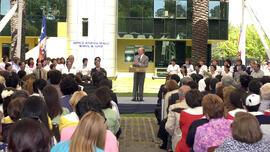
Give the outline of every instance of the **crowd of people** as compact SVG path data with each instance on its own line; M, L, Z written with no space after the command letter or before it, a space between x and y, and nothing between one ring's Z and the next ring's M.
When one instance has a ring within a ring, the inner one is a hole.
M75 68L73 65L75 57L71 56L66 60L64 58L56 59L37 60L35 66L32 57L26 61L22 61L18 58L14 58L11 62L7 57L3 57L3 63L0 64L0 117L2 120L0 126L2 127L0 137L0 151L25 152L78 152L82 151L95 152L100 152L104 151L111 152L118 152L118 139L121 133L120 118L118 107L117 95L112 90L112 81L106 77L106 71L100 67L101 58L95 57L95 68L89 69L86 57L82 63L82 68Z
M62 58L54 58L52 59L48 57L48 58L42 60L38 58L35 63L33 58L30 58L24 61L21 61L19 57L15 57L11 60L6 56L3 57L3 61L0 65L0 70L3 71L7 71L12 72L19 73L19 71L23 71L27 74L31 74L33 73L38 77L46 80L47 78L47 73L51 70L57 70L61 72L63 74L70 74L77 75L75 74L80 73L83 75L88 76L92 76L92 74L98 71L99 72L103 72L106 77L107 73L105 69L101 67L100 63L102 58L98 57L97 56L94 60L94 67L92 68L89 66L87 58L83 58L82 61L81 65L82 65L80 68L75 66L74 61L74 57L75 56L71 55L65 60L62 56Z
M161 85L158 95L158 102L155 113L159 126L158 136L163 142L161 148L171 152L187 152L191 151L198 152L206 152L210 151L223 152L266 152L270 151L270 79L269 75L270 65L266 59L261 67L257 61L252 61L248 67L243 66L241 60L237 60L234 67L229 59L225 61L224 66L219 66L218 61L214 59L209 67L206 66L204 60L200 60L200 64L193 66L188 58L184 65L180 66L176 64L176 60L172 60L172 64L167 69L168 75L165 84Z
M76 152L81 151L100 152L104 151L111 152L118 152L118 139L121 134L120 116L116 94L112 90L112 81L107 78L106 70L100 67L101 58L96 57L94 62L95 67L90 69L86 57L82 62L82 68L75 68L74 63L74 56L70 55L66 61L64 58L54 59L37 60L35 65L32 57L25 62L15 57L11 62L6 56L0 64L0 102L1 134L0 151L8 151L21 152L25 151L54 152ZM197 152L216 151L266 152L270 151L270 79L269 75L270 65L266 60L261 67L256 61L252 61L247 68L238 60L234 67L229 59L225 61L224 66L219 66L217 60L213 60L211 65L207 67L204 60L200 60L200 64L192 66L188 58L184 65L180 67L176 64L176 60L172 60L172 64L168 68L168 75L165 84L161 85L158 95L158 102L155 112L160 128L157 136L163 140L162 148L168 151L183 152L193 151Z

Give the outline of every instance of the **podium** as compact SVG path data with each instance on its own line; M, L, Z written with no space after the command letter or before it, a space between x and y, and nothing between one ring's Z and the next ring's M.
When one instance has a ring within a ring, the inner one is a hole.
M130 67L129 70L129 72L134 72L132 73L139 72L146 72L146 68L136 67Z

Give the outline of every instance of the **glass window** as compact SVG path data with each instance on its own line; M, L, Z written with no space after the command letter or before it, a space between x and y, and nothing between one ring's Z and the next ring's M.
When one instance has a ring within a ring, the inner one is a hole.
M149 46L133 45L129 45L125 47L125 62L133 62L134 58L134 56L138 54L138 50L140 47L144 47L145 51L145 55L148 56L149 60L149 62L153 62L154 56L154 46Z
M143 3L143 7L144 5L143 10L143 17L148 18L153 18L154 14L153 16L154 10L154 0L144 0Z
M220 37L220 29L219 20L210 20L209 23L209 39L219 39Z
M67 10L67 0L50 0L44 1L30 0L26 0L26 35L29 36L38 36L40 35L40 31L42 18L43 13L42 15L43 10L45 10L46 21L47 29L47 35L50 36L57 36L57 22L66 22L66 17L67 13L66 8Z
M143 10L143 6L144 7L142 2L144 1L138 0L132 0L131 3L130 13L130 17L142 17Z
M88 35L88 18L83 18L82 21L82 36L87 37Z
M209 4L209 19L219 19L220 17L220 1L210 1Z
M227 5L230 5L226 2L221 2L220 7L220 18L224 20L228 20L228 18L229 6Z
M133 62L135 53L134 49L135 51L134 46L126 46L125 51L125 62Z
M175 0L166 0L165 7L165 17L168 18L172 19L175 18L176 11Z
M118 16L121 18L129 17L129 13L131 13L129 11L131 3L131 0L119 0L118 7Z
M179 18L187 18L187 1L185 0L177 0L176 3L176 17Z
M10 56L9 51L10 53L10 46L12 46L8 43L3 43L2 46L2 56L8 56L9 57Z
M154 0L154 17L156 18L160 18L165 17L165 0Z
M186 20L176 20L176 39L185 39L187 35Z
M10 0L0 0L0 6L1 4L0 9L0 15L6 15L10 9Z

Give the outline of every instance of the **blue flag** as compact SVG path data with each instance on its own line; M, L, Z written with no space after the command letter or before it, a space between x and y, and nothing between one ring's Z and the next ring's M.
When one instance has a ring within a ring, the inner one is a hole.
M46 36L47 38L46 31L46 19L44 13L43 15L42 24L41 33L39 45L40 45L39 58L41 60L46 58Z

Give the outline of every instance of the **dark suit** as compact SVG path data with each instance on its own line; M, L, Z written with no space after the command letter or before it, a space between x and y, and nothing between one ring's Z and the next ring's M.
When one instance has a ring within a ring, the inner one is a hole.
M145 72L135 72L134 75L133 92L133 98L138 98L143 99L143 93L145 77ZM132 65L135 67L147 68L148 66L148 62L149 58L144 54L143 53L142 57L138 55L137 54L134 58L134 62L139 62L139 65Z

